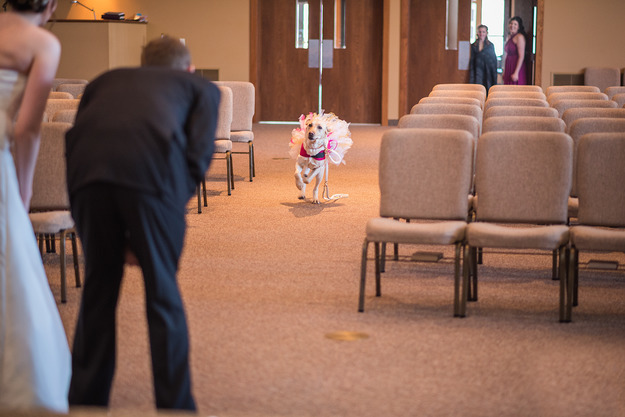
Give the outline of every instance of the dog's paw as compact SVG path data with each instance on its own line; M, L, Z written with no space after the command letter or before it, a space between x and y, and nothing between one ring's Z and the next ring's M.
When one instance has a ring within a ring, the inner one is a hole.
M305 200L305 196L300 195L299 197L298 195L298 199L301 200Z
M313 199L312 202L314 204L321 204L320 200L318 199Z

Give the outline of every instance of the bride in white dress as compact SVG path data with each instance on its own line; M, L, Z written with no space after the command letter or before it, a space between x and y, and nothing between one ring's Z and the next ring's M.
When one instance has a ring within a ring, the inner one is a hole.
M50 290L27 211L32 193L32 180L39 144L39 132L46 100L56 73L60 52L59 42L54 36L40 27L48 20L56 6L56 0L8 0L11 11L0 14L0 410L44 409L56 412L68 412L67 394L71 371L71 360L67 340L54 299ZM15 164L9 148L14 146Z

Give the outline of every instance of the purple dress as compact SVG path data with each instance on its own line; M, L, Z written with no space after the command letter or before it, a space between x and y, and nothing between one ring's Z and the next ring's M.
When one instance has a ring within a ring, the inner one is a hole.
M515 71L518 59L518 54L517 47L513 41L514 35L505 43L504 50L506 54L504 75L503 78L503 83L507 85L517 84L519 85L523 85L527 84L526 75L526 60L524 59L519 71L518 81L514 82L511 78L511 76Z

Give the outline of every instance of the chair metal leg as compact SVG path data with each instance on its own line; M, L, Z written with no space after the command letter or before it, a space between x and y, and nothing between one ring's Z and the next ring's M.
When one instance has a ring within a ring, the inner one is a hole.
M206 180L204 179L202 179L201 186L202 184L203 200L204 207L207 207L207 197Z
M470 273L469 269L471 263L469 259L469 249L463 243L462 250L462 256L463 260L462 271L462 285L459 302L459 312L458 317L466 317L466 306L468 298Z
M226 152L226 167L227 171L228 193L229 197L231 194L231 190L234 189L233 169L232 158L232 153L230 152Z
M572 284L572 278L569 272L570 268L570 263L574 258L571 254L569 249L562 246L559 250L559 257L560 301L559 315L560 322L571 322Z
M60 256L61 281L61 302L66 304L67 300L66 279L66 256L65 252L66 246L66 231L62 230L59 234Z
M361 277L359 299L358 312L364 312L365 291L366 281L366 267L368 247L369 243L367 239L365 239L363 245L362 251L361 268Z
M251 182L253 181L254 173L254 168L253 149L253 143L249 141L249 147L248 151L249 157L249 173L250 177L249 181Z
M201 198L201 192L200 187L201 189L201 184L198 184L196 188L197 188L197 199L198 209L198 213L202 213Z
M478 301L478 248L474 247L469 247L469 255L470 281L468 291L468 301Z
M483 248L478 248L477 263L479 264L483 264Z
M77 288L81 288L80 269L79 270L78 252L77 237L75 232L72 232L70 236L71 237L73 257L74 264L75 278L75 283Z
M386 248L387 242L382 242L381 245L381 255L380 268L380 272L383 273L385 272L386 256Z
M553 251L552 260L552 280L558 280L559 278L558 265L559 254L559 250L557 249Z
M572 305L573 307L578 305L578 298L579 276L579 250L573 247L571 249L571 264L572 266L569 272L570 276L572 280Z
M378 242L374 242L374 249L375 267L376 289L376 296L379 297L381 296L381 289L380 262L380 243Z
M464 257L464 245L461 243L457 243L455 247L454 279L454 317L464 317L464 311L462 311L461 299L463 298L464 293L462 290L462 298L461 295L461 288L460 263L460 256ZM463 270L462 279L462 283L464 280L464 272Z

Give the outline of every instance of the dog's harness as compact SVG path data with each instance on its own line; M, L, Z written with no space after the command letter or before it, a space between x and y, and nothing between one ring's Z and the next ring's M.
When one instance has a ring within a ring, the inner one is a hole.
M315 155L312 156L307 153L305 149L303 143L300 149L300 156L308 158L312 158L319 161L325 159L325 150L321 150L320 152Z

